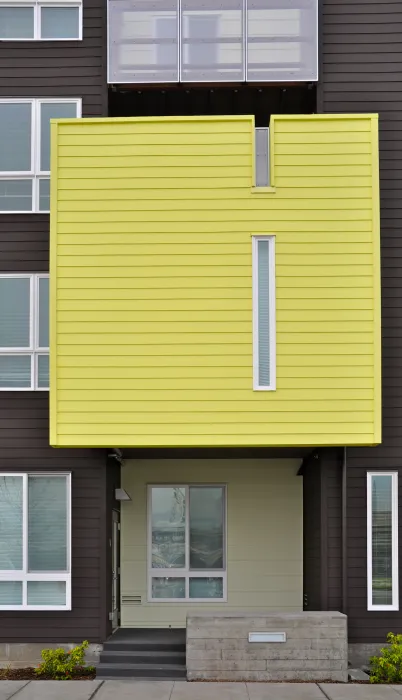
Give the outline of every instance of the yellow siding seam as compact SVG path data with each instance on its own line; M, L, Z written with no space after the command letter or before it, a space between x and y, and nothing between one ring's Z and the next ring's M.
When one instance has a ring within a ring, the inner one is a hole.
M51 119L51 174L54 174L51 178L50 205L50 270L49 295L50 299L49 322L50 326L49 331L50 346L49 369L50 390L49 403L50 416L49 417L49 439L50 445L57 445L58 440L57 427L57 327L57 270L58 216L58 190L56 176L58 172L58 123Z
M381 302L380 235L380 230L379 157L378 115L371 115L372 151L372 199L373 221L373 265L374 269L373 292L374 322L374 427L374 439L376 444L380 443L382 439L382 403L381 380Z

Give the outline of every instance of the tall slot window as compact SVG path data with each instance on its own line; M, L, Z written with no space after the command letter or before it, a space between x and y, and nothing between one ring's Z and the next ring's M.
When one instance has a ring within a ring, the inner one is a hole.
M0 0L0 41L37 41L44 40L49 41L82 40L82 2L78 0L46 0L34 2L28 0L23 2L19 0Z
M149 600L157 600L161 602L182 601L222 601L226 599L226 546L225 523L225 487L216 485L200 486L166 486L149 486L148 506Z
M41 275L0 275L0 390L47 390L49 386L49 276Z
M275 390L276 386L275 322L275 240L273 236L254 236L253 241L253 380L253 390Z
M0 474L0 610L71 610L71 567L70 560L71 538L71 478L69 474Z
M396 472L369 472L367 476L367 549L368 577L368 610L399 610L398 557L398 476Z
M41 212L48 212L50 208L50 119L81 117L81 101L68 99L64 100L52 99L0 99L0 213Z

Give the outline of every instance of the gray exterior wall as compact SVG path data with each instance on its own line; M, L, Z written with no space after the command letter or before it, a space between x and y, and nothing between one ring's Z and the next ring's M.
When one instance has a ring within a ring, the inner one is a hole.
M380 160L381 194L383 380L383 444L375 448L347 449L347 585L345 602L349 628L349 641L353 643L384 642L387 631L399 631L402 623L402 612L367 612L366 471L371 470L398 470L400 478L399 504L402 504L402 239L402 17L402 3L384 0L323 0L322 13L322 35L321 77L318 98L320 112L378 112L380 116ZM402 512L400 507L400 529L402 525Z

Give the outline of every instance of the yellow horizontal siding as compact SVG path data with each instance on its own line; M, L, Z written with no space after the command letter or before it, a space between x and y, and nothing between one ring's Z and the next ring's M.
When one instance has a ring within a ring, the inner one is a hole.
M52 125L51 265L52 269L51 443L58 446L317 445L373 444L380 441L378 161L377 122L373 115L274 117L271 124L271 176L275 188L262 192L253 187L254 129L252 117L188 118L63 121ZM252 383L252 306L251 243L253 234L276 236L277 391L253 392Z

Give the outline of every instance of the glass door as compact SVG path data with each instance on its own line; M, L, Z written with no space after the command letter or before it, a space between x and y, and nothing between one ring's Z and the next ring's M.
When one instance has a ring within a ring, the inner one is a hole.
M119 512L114 510L112 513L112 539L111 543L112 547L112 613L111 617L113 630L119 626L120 608L120 516Z

